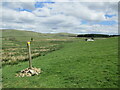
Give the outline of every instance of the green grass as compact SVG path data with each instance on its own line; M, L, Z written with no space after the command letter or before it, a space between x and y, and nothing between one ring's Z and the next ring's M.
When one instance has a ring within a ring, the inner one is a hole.
M69 43L64 43L62 48L61 49L47 54L48 55L38 57L32 60L33 66L36 67L41 68L43 72L39 75L38 76L26 77L15 77L16 72L17 72L28 67L28 62L24 62L14 65L8 65L4 67L3 68L3 87L6 88L117 88L118 86L118 82L117 84L118 78L118 41L116 37L115 38L111 38L100 40L102 39L97 40L93 42L87 42L80 40L79 39L73 42Z
M28 40L29 42L31 38L35 39L31 42L32 58L33 58L44 55L50 52L60 49L62 47L61 44L68 43L74 40L71 40L73 39L67 36L72 35L74 34L71 34L62 33L56 34L44 34L30 31L14 30L2 30L2 38L1 37L0 39L2 39L2 62L3 65L14 64L18 63L22 61L24 61L28 59L27 55L28 53L27 46L26 44Z

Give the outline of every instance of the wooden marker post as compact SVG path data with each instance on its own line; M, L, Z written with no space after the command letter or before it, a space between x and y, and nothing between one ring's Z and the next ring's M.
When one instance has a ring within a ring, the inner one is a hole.
M31 55L30 42L29 40L27 43L28 50L29 62L29 68L31 69L32 68Z

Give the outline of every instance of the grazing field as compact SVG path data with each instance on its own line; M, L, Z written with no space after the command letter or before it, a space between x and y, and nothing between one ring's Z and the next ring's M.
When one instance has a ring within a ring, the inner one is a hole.
M72 38L68 38L68 35L67 34L44 34L33 32L27 31L11 30L3 30L2 33L3 34L2 37L2 62L3 66L5 65L16 64L21 61L27 61L28 59L28 54L27 41L30 41L32 37L33 41L31 42L32 58L34 58L39 56L43 56L50 52L60 49L62 46L61 44L69 42L72 42L73 41ZM62 37L60 36L62 35Z
M15 77L15 74L19 71L28 67L28 62L21 62L17 64L11 65L5 65L2 70L3 70L3 88L118 88L118 39L117 37L104 39L98 39L93 42L87 42L80 38L62 37L62 38L55 36L58 38L54 38L54 34L52 38L51 37L49 38L45 37L44 40L46 39L47 40L42 43L41 43L43 38L40 39L40 37L38 38L39 42L36 42L35 45L40 45L40 47L47 47L51 47L49 45L57 44L60 48L59 49L47 54L37 57L32 60L33 67L41 68L43 72L39 75L38 76L26 77ZM41 49L41 48L40 49L36 49L36 51L39 50L45 50L50 48ZM5 48L3 50L8 48L3 47ZM65 41L60 41L63 40ZM26 40L24 43L25 44Z

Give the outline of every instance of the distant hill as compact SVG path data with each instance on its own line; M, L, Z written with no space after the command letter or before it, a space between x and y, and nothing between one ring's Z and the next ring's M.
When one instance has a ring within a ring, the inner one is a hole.
M65 36L69 37L76 37L77 35L77 34L65 33L56 33L53 35L58 36L67 37Z
M42 34L40 33L39 33L31 31L18 30L14 30L8 29L10 30L6 29L4 30L2 30L2 37L7 37L14 36L18 36L16 37L21 36L21 37L24 36L38 36Z
M49 33L40 33L31 31L19 30L8 29L4 29L4 30L0 30L1 31L2 31L2 37L11 37L11 36L15 37L13 36L17 37L15 36L20 37L26 36L31 37L39 37L43 36L43 37L47 36L47 37L51 36L54 37L58 36L63 37L73 37L74 36L75 38L76 34L62 33L51 33L53 34Z

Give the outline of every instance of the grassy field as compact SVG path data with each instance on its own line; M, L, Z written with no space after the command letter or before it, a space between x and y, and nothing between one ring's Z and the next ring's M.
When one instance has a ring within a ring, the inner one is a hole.
M117 37L104 39L97 39L96 41L92 42L87 42L80 38L78 38L72 39L68 37L64 37L64 39L68 39L63 43L59 37L60 41L56 38L58 40L54 40L50 41L53 43L53 42L62 46L61 48L45 55L32 59L33 67L37 67L42 69L43 72L39 75L38 76L26 77L15 77L15 74L19 71L28 67L28 63L27 61L12 65L7 65L3 67L3 87L6 88L117 88L118 86L118 39ZM66 41L70 41L69 43ZM54 37L50 38L53 39ZM62 39L63 41L63 36Z
M31 41L32 58L35 58L36 57L45 55L50 52L60 49L62 47L61 44L71 42L73 41L71 36L71 38L69 37L68 39L68 34L61 34L63 33L55 34L44 34L28 31L12 30L3 30L2 33L2 62L3 65L15 64L21 62L19 61L24 61L28 60L28 55L27 57L28 52L27 47L27 41L30 41L32 37L33 39L32 43Z

